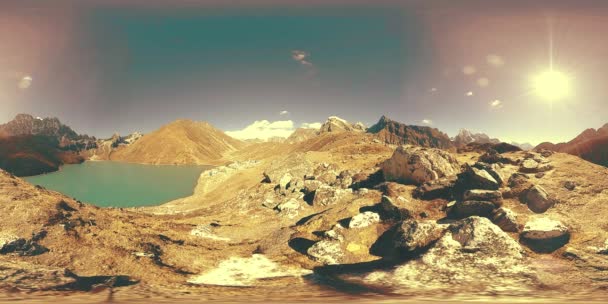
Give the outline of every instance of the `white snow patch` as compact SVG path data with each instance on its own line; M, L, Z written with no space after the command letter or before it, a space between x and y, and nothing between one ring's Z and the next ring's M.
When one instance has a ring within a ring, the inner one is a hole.
M280 265L272 261L265 256L260 254L254 254L250 257L232 257L221 262L218 267L200 275L192 278L188 280L188 283L225 286L251 286L255 285L256 281L260 279L300 276L311 273L311 271L302 269L291 269Z

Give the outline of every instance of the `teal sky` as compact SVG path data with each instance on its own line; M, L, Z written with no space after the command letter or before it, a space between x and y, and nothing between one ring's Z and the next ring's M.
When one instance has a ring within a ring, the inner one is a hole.
M17 4L0 4L0 18L4 25L0 31L0 82L1 122L8 121L18 113L58 117L79 132L107 138L111 133L149 132L179 117L207 121L224 130L240 130L256 120L291 120L297 125L322 121L334 114L349 120L373 124L382 114L409 124L428 124L453 135L461 128L483 131L494 137L522 142L558 141L572 138L586 128L601 126L608 121L606 78L608 44L604 38L608 17L605 5L596 1L582 1L574 9L564 1L539 2L499 1L484 5L477 1L413 1L404 3L392 1L335 1L306 3L267 1L254 1L232 6L204 2L156 1L94 1L82 2L60 1L51 6L28 1ZM549 68L549 36L553 37L554 65L571 78L572 94L558 101L548 102L533 92L530 78Z

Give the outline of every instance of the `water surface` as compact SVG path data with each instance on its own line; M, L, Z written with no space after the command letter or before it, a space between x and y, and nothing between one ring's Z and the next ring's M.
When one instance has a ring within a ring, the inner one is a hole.
M191 195L201 172L212 167L193 165L178 166L172 165L147 165L106 161L88 161L82 164L62 166L61 171L24 178L30 183L43 186L48 189L57 191L82 201L105 207L129 207L158 205L171 200Z

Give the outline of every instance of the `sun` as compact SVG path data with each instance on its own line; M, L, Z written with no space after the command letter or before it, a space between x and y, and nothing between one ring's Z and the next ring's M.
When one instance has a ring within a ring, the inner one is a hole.
M556 101L568 97L571 93L571 89L570 78L565 74L556 70L550 69L539 74L533 77L532 82L534 92L540 97L549 101Z

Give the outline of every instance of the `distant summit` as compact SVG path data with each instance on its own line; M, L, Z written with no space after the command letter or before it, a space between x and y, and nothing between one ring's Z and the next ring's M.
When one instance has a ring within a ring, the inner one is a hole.
M457 147L461 147L471 143L487 144L485 143L493 144L497 144L501 141L495 138L491 138L487 135L483 133L474 133L469 130L465 129L461 129L457 135L453 139L454 145Z
M18 114L13 120L0 126L0 167L16 175L21 176L35 175L43 173L56 171L62 164L79 163L85 160L79 153L87 149L96 148L96 138L85 135L80 135L69 127L63 124L56 118L41 118L26 114Z
M383 115L376 124L367 129L367 132L373 134L379 139L389 144L411 144L426 147L430 147L446 149L452 148L453 145L448 135L438 130L438 129L425 126L420 126L408 125L394 121Z
M360 132L364 132L366 128L361 122L356 123L352 124L345 120L336 116L330 116L325 123L324 122L319 131L320 133L335 132L355 131Z

